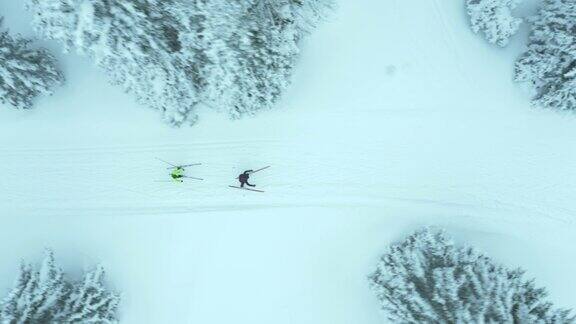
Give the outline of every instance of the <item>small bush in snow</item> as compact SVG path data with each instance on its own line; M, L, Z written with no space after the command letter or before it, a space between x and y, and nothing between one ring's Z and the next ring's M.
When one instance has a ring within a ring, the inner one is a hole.
M62 272L55 263L52 253L48 252L39 269L35 270L29 265L23 264L14 287L7 297L0 303L0 323L117 323L115 314L119 301L119 296L108 291L102 284L104 272L101 266L92 271L85 273L81 282L73 282L66 280Z
M515 80L522 82L529 82L533 89L533 103L539 106L548 107L563 110L576 110L576 3L571 0L544 0L539 12L533 19L527 51L520 56L515 65Z
M472 30L476 33L482 32L489 43L503 47L507 45L510 37L516 33L523 19L517 18L512 16L511 11L517 4L519 0L466 0L467 13L469 13Z
M402 242L394 245L382 256L376 270L369 278L371 285L388 316L393 323L538 323L546 324L575 323L566 310L554 310L549 302L545 302L546 293L544 289L535 287L533 282L522 279L523 271L519 269L510 270L494 263L491 259L468 247L458 247L441 232L434 232L426 229L415 233Z
M55 61L54 57L45 50L41 49L31 49L29 40L18 37L11 36L8 31L2 30L0 33L0 102L9 104L14 107L22 109L27 109L32 107L33 103L33 99L40 95L47 95L52 94L52 89L56 86L62 83L64 79L62 74L56 67ZM2 28L2 18L0 18L0 28Z
M110 75L112 82L123 86L125 90L134 94L140 102L163 112L165 120L174 125L191 124L197 120L196 107L202 104L227 113L234 118L271 107L287 86L298 52L297 41L317 23L332 0L250 0L240 1L216 0L27 0L29 9L34 13L34 26L43 37L61 41L66 49L89 55Z

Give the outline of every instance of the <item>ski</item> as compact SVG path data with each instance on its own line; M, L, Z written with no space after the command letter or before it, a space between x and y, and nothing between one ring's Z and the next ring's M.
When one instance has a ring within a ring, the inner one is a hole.
M183 178L185 178L197 180L203 180L205 179L195 177L187 176L183 176Z
M200 180L205 180L201 178L192 177L188 176L184 176L181 178L179 178L183 180L182 181L174 180L175 179L169 180L155 180L155 182L180 182L180 183L184 182L183 179L187 179Z
M266 192L261 190L255 189L242 187L229 185L231 186L228 187L239 189L247 190L252 191L265 193L263 192Z
M200 165L203 163L195 163L191 164L175 166L168 167L167 169L181 168L185 168L187 167Z

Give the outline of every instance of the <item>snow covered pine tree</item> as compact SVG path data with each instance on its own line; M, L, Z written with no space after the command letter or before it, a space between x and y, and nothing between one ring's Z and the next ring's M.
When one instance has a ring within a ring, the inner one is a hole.
M516 62L515 69L515 80L521 82L529 82L533 89L533 96L532 101L535 105L563 110L576 110L576 36L574 32L576 25L576 3L572 0L544 0L537 15L532 19L532 24L527 51L522 54Z
M516 6L519 0L466 0L467 11L470 17L470 21L472 29L475 33L483 32L485 37L489 43L496 44L501 47L507 46L509 38L517 32L522 20L521 18L513 17L511 12Z
M102 268L98 267L94 270L84 274L83 280L79 283L66 281L62 272L55 263L52 252L48 251L39 270L35 272L30 265L22 264L19 275L14 287L7 297L0 303L0 322L13 324L38 323L117 323L115 314L120 299L118 295L109 292L103 287L102 282L104 273Z
M139 102L161 111L166 121L172 125L193 124L197 119L196 108L200 105L227 112L233 118L271 107L286 87L298 52L297 42L322 16L333 0L249 0L238 2L220 0L27 0L27 7L35 14L33 24L41 36L61 41L66 49L89 55L110 75L113 83L121 85L126 91L134 93Z
M62 84L64 80L63 75L56 67L55 60L53 56L43 49L31 49L29 40L18 37L11 36L8 31L2 30L0 33L0 101L20 109L27 109L32 107L34 98L40 95L47 95L52 94L52 89L56 86ZM2 27L3 18L0 18L0 30Z
M235 70L233 82L223 89L234 89L228 102L214 102L213 104L223 107L228 107L228 112L231 117L238 118L246 114L252 114L259 110L271 108L289 84L289 79L299 53L298 41L312 29L331 5L331 0L252 0L247 1L238 20L237 27L232 31L229 45L233 53Z
M545 301L546 293L544 289L535 287L533 281L522 280L523 271L519 269L510 270L496 264L487 257L468 247L458 247L441 232L435 232L425 229L415 233L399 244L393 245L381 258L376 270L369 278L371 285L388 316L393 323L411 323L415 324L428 323L440 324L481 323L563 324L575 322L567 310L553 310L551 303Z

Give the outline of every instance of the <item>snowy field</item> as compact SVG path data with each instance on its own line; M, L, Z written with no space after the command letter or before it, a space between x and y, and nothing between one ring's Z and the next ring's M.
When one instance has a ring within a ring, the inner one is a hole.
M424 225L444 226L457 241L474 245L505 265L522 267L550 292L550 299L559 307L576 307L576 199L576 116L531 108L526 91L511 81L513 61L524 45L525 29L505 50L491 47L468 29L463 1L416 0L359 1L341 0L335 16L306 40L293 84L276 110L234 122L207 112L195 128L173 129L162 124L157 112L138 106L131 96L108 84L105 77L89 60L73 55L58 54L67 78L66 85L49 98L42 98L34 111L16 111L2 106L0 112L0 288L4 293L12 284L20 259L38 261L44 247L52 247L67 271L104 263L113 287L124 294L120 314L123 323L386 324L365 278L374 268L378 257L388 245ZM11 31L32 36L29 17L18 1L0 0L0 11ZM181 184L157 181L167 179L166 166L157 157L176 163L203 162L202 166L191 168L189 174L206 180ZM265 194L227 188L241 171L267 165L273 166L251 178ZM60 54L58 43L38 42Z

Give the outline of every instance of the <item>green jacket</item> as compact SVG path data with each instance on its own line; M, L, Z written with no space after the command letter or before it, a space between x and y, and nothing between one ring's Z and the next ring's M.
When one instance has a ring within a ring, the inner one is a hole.
M184 175L185 170L183 168L179 167L178 167L174 169L173 170L171 173L171 177L174 179L179 179L183 177Z

